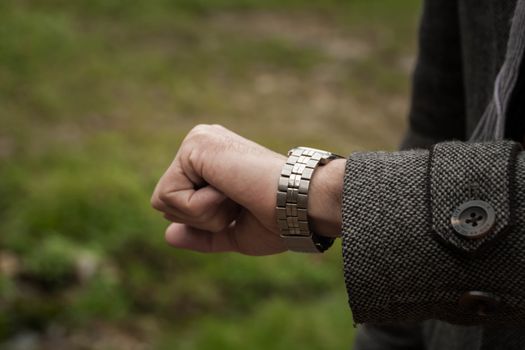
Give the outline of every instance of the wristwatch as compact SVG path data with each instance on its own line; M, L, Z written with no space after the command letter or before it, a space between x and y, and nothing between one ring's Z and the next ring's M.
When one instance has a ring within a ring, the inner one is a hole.
M308 221L308 204L309 186L314 172L317 167L325 164L334 159L344 158L330 152L312 148L304 147L297 147L289 150L287 162L283 165L278 185L276 211L277 221L281 236L289 250L298 252L319 253L326 251L333 244L334 238L322 236L315 233L310 229Z

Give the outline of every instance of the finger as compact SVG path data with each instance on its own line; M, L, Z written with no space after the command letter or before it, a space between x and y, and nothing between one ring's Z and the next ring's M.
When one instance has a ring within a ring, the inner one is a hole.
M214 233L189 226L185 224L173 223L166 229L165 240L172 246L179 248L191 250L205 253L218 252L239 252L239 248L235 240L235 237L232 230L226 229L220 232Z
M226 198L222 193L210 186L206 186L201 178L196 178L190 174L186 174L180 165L180 163L175 160L161 178L155 188L151 200L151 205L156 209L176 216L182 213L192 215L195 211L204 210L202 206L203 202L208 201L211 203L219 203Z
M167 170L156 185L151 198L151 203L152 207L160 211L166 211L169 205L165 202L163 197L165 193L170 193L176 191L188 190L189 191L194 190L195 184L186 176L178 163L174 161Z
M202 216L211 210L213 210L228 198L223 194L211 186L206 186L197 190L191 189L176 190L169 192L165 192L160 195L160 199L164 204L164 210L168 213L177 216L193 217L197 218Z
M218 232L228 227L239 215L241 208L238 204L228 199L220 205L207 212L202 217L194 217L178 213L174 214L168 212L163 215L166 220L173 222L186 224L194 228L212 232Z

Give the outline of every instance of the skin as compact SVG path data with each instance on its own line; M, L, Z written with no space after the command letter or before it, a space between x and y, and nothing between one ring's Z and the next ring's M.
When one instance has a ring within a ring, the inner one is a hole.
M236 252L254 256L275 254L287 251L277 228L275 210L277 185L281 169L287 158L239 135L219 125L197 125L185 137L171 164L159 181L151 198L151 203L153 207L163 213L164 217L171 222L166 231L165 236L167 242L174 247L203 252ZM311 229L318 234L333 237L339 236L341 229L341 198L345 163L345 159L338 159L316 169L310 185L308 212Z

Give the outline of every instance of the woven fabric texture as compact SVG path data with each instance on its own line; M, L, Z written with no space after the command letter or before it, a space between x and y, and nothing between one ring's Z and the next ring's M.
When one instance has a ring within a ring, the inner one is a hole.
M515 213L516 223L503 239L484 253L483 257L459 254L432 237L428 211L429 206L428 179L429 150L412 150L391 153L385 152L355 153L348 159L343 194L343 251L344 271L350 306L356 323L391 323L432 319L444 320L456 324L515 325L525 325L525 280L523 276L525 264L525 152L520 152L516 159L516 171L511 180L516 188ZM500 298L501 302L496 312L487 316L479 316L457 306L465 291L483 291L492 293ZM478 154L479 162L493 162L491 155L495 152L508 152L508 143L494 143L495 149ZM446 144L450 152L474 145L457 142ZM450 179L444 171L441 177L434 179L434 185L445 186ZM491 172L478 174L482 177L492 176ZM479 184L491 184L482 179ZM434 154L433 162L439 161ZM457 192L462 189L449 189ZM455 168L462 164L453 164ZM451 173L458 170L450 169Z
M429 213L433 232L444 242L451 245L461 251L471 253L477 253L481 247L486 246L504 234L506 229L510 226L513 212L511 206L514 196L511 190L510 178L514 176L514 169L516 154L522 148L519 144L511 142L467 143L457 142L453 143L439 143L432 148L427 179L429 195ZM469 239L457 234L451 224L451 217L454 210L462 204L473 199L478 199L489 203L495 211L496 217L495 227L486 236L479 239Z

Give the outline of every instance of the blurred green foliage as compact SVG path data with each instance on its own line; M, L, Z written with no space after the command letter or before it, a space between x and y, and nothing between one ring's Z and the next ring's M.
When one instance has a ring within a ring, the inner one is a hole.
M354 334L344 289L339 245L323 256L284 255L253 259L228 253L210 256L171 249L162 240L166 223L149 207L149 196L185 133L196 123L218 122L281 152L300 143L326 148L345 154L356 148L394 148L402 130L408 86L409 64L414 54L418 1L274 0L82 0L0 1L0 349L13 347L18 338L37 333L37 349L237 349L249 347L253 349L347 349ZM282 127L284 117L290 123L302 123L303 131L289 136Z

